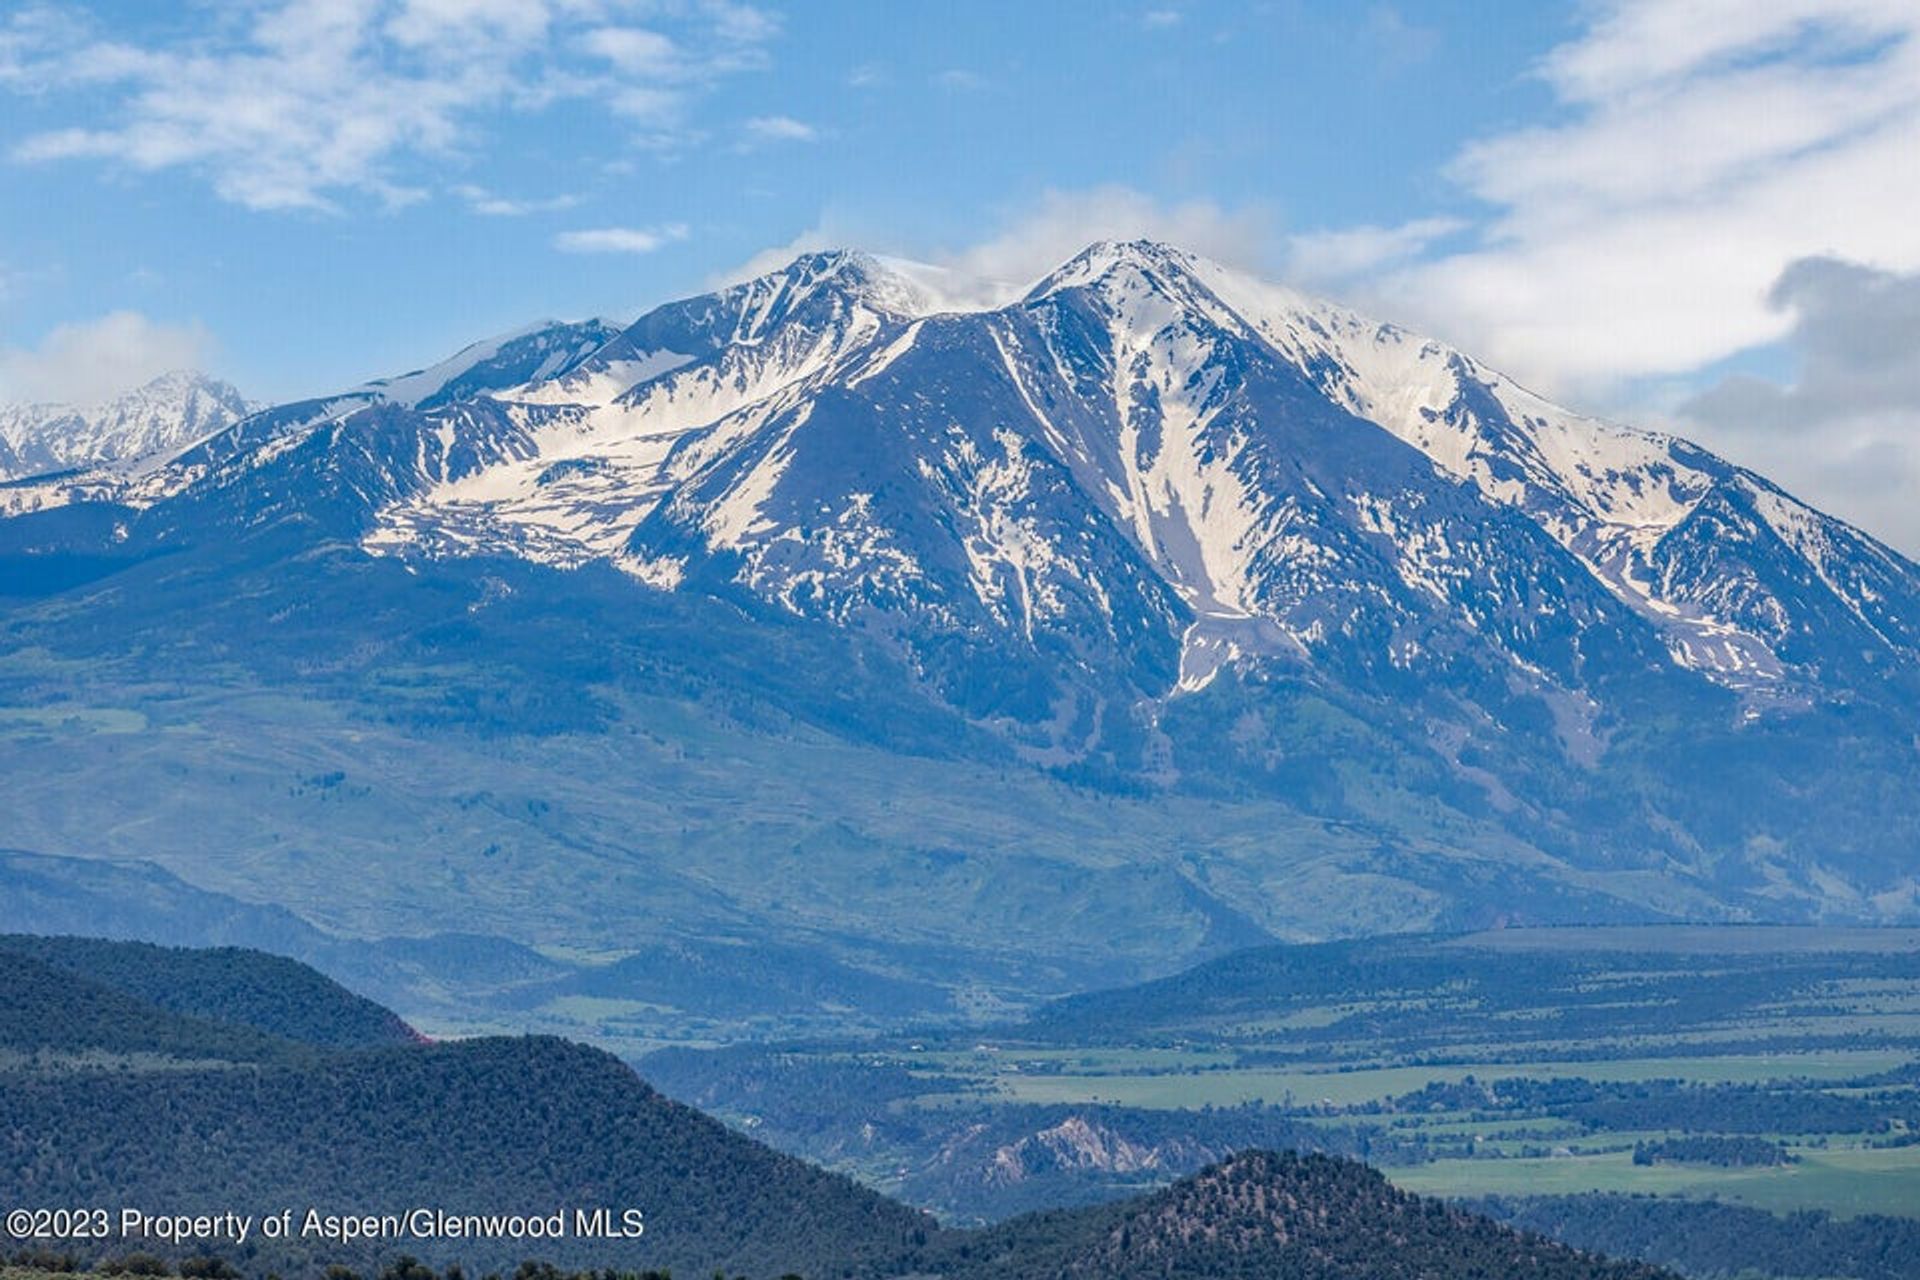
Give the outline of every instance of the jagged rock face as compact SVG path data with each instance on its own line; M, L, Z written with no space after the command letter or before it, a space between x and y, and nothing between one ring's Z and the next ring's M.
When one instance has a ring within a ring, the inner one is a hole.
M1177 1140L1167 1146L1138 1144L1112 1128L1075 1115L995 1150L985 1168L983 1180L989 1185L1015 1184L1041 1174L1059 1171L1113 1175L1149 1174L1179 1167L1197 1165L1224 1154L1205 1150L1196 1142Z

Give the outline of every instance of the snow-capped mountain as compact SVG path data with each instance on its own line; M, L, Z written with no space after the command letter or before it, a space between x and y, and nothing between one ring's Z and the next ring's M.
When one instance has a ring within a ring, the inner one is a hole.
M1473 876L1431 849L1496 848L1561 893L1709 911L1765 899L1872 919L1920 915L1909 855L1920 813L1906 785L1920 733L1920 566L1688 441L1591 419L1551 404L1457 350L1161 244L1098 243L1014 296L853 252L810 253L771 275L651 310L631 325L542 326L474 346L427 370L247 416L142 472L1 488L0 550L74 555L85 574L150 558L219 575L270 556L274 624L304 609L300 584L324 572L420 585L487 582L464 621L417 642L436 655L454 635L477 671L490 661L487 602L530 592L532 616L565 620L565 688L724 662L726 691L888 742L920 714L943 725L940 749L1061 770L1111 786L1267 797L1380 837L1381 877L1474 901ZM592 630L637 617L723 619L719 655L663 622L616 662ZM792 680L796 670L846 672L847 687L827 711ZM394 620L359 638L352 656L405 647ZM1242 912L1268 890L1258 876L1240 885ZM787 670L796 644L818 665Z
M997 627L1025 635L1115 623L1179 632L1179 682L1194 689L1233 656L1338 652L1344 661L1404 667L1448 659L1463 633L1499 645L1523 681L1586 669L1595 635L1636 648L1651 633L1671 660L1759 698L1794 697L1822 664L1910 660L1920 646L1920 582L1910 561L1733 465L1681 440L1585 418L1550 404L1453 349L1167 247L1141 243L1096 245L1006 307L950 312L914 280L863 254L813 254L759 281L656 310L564 375L493 393L500 400L572 410L503 453L415 490L374 514L368 548L404 556L485 551L571 564L606 558L663 587L691 577L745 588L799 614L917 611L939 628Z
M413 410L432 409L566 373L621 333L619 325L593 318L578 322L548 321L475 343L427 368L372 381L335 394L268 407L248 403L197 430L179 432L137 453L114 456L138 459L138 465L113 464L99 457L78 458L61 468L17 467L8 474L32 477L0 493L0 516L48 511L76 503L114 503L140 510L181 495L229 461L247 471L307 438L309 434L361 411L387 405ZM4 436L0 434L0 468L9 465ZM157 388L177 374L154 383Z
M105 403L87 406L47 403L0 406L0 480L114 464L133 464L178 450L229 425L258 409L228 383L191 371L172 371Z
M490 553L567 566L603 559L658 587L747 592L793 613L842 623L892 617L939 635L1002 634L1017 643L1151 662L1139 688L1199 688L1237 658L1283 658L1385 672L1488 659L1518 681L1551 690L1562 715L1591 718L1593 685L1612 666L1667 661L1742 691L1753 703L1800 700L1844 669L1904 667L1920 653L1920 574L1904 557L1689 442L1590 419L1556 407L1453 349L1160 244L1095 245L1006 305L959 310L907 268L848 251L807 255L775 274L654 310L623 331L604 321L541 325L477 344L427 369L241 418L202 381L170 377L64 433L67 467L196 442L149 475L63 477L66 495L200 510L212 495L264 485L299 458L358 455L357 535L371 552L415 558ZM5 431L14 454L38 460L48 434ZM60 501L26 487L10 497L13 511Z
M708 429L724 417L762 405L784 388L825 371L928 303L919 288L859 254L818 254L799 259L788 270L711 295L658 308L571 370L546 381L496 393L500 398L541 405L578 407L580 419L566 431L538 440L533 451L428 490L386 512L369 545L397 550L409 546L501 550L567 565L620 554L633 528L665 492L667 455L690 433Z

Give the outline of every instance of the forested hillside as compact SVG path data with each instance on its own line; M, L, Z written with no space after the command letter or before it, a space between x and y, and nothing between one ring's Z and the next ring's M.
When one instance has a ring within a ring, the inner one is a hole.
M284 1058L298 1051L295 1045L252 1028L229 1025L174 1013L20 954L0 951L0 1048L26 1054L139 1054L173 1059L260 1062Z
M1393 1188L1379 1174L1357 1163L1326 1157L1250 1151L1143 1199L1098 1207L1033 1215L943 1242L925 1268L953 1280L1178 1280L1228 1277L1267 1280L1436 1280L1528 1276L1566 1280L1653 1280L1662 1273L1642 1264L1613 1262Z
M0 935L0 954L27 957L176 1013L255 1029L274 1036L322 1047L339 1048L408 1043L418 1036L394 1013L352 992L305 965L283 957L236 947L200 949L76 937Z
M433 1045L395 1034L398 1021L295 964L240 951L186 952L73 940L6 939L0 956L0 1018L11 1053L0 1057L0 1204L32 1210L136 1205L162 1215L231 1213L262 1221L289 1208L329 1215L573 1215L577 1210L637 1213L644 1232L510 1239L375 1236L361 1241L105 1237L28 1240L27 1260L126 1270L134 1254L155 1255L185 1276L311 1274L335 1265L414 1280L459 1267L509 1271L532 1255L562 1267L748 1276L1013 1278L1237 1276L1462 1280L1494 1274L1548 1280L1635 1280L1657 1272L1605 1262L1394 1190L1364 1165L1321 1157L1244 1153L1147 1198L1020 1218L983 1231L941 1230L930 1216L745 1136L656 1091L611 1054L549 1037L487 1038ZM110 979L187 1009L248 1019L246 1026L181 1012L104 985ZM340 1048L268 1035L263 1025L325 1041L396 1038L402 1042Z
M0 1081L6 1125L0 1136L0 1203L35 1205L125 1203L166 1207L166 1212L271 1214L291 1205L344 1214L403 1213L421 1206L478 1214L542 1214L603 1206L643 1211L647 1228L642 1240L481 1246L473 1242L403 1241L404 1248L434 1261L501 1266L535 1251L581 1266L593 1262L766 1274L817 1272L829 1262L903 1250L934 1226L930 1218L799 1160L776 1153L655 1092L617 1060L596 1050L548 1038L494 1039L336 1054L316 1064L154 1073L92 1072ZM239 1253L236 1260L283 1266L301 1261L268 1251Z

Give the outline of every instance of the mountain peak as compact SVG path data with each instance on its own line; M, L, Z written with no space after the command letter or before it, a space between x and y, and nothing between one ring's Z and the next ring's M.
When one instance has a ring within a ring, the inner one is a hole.
M1068 290L1125 282L1144 284L1154 292L1186 292L1201 285L1200 274L1204 261L1170 244L1144 239L1095 241L1035 285L1027 294L1026 301L1037 301Z
M178 368L163 372L125 394L133 395L176 392L201 388L213 388L226 385L204 372L188 368Z
M945 310L970 309L954 306L950 291L939 286L942 269L901 259L885 258L851 248L831 248L801 254L788 265L739 287L769 287L785 290L797 296L827 289L890 316L911 319Z
M1077 258L1107 258L1124 262L1161 265L1170 264L1184 265L1191 261L1192 255L1172 243L1142 237L1123 239L1104 239L1092 242Z
M169 370L132 389L93 404L43 403L0 407L0 479L111 463L119 464L172 451L228 425L256 409L232 385L195 369Z

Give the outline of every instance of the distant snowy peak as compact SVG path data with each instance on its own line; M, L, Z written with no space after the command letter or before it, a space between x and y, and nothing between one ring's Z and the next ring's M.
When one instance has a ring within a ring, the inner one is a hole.
M190 490L229 468L264 464L338 423L380 406L427 412L566 375L623 332L612 321L592 319L578 322L544 322L472 344L434 365L329 395L265 407L244 402L231 387L191 374L170 374L101 411L79 411L60 406L37 406L24 410L0 410L0 480L51 473L44 481L10 485L0 495L0 517L28 514L80 502L105 502L144 509ZM45 451L22 448L15 440L12 423L49 417L50 426L24 435L58 433L83 414L113 422L177 422L177 429L148 431L126 447L71 450L71 460L55 460ZM158 408L150 415L125 410L150 404ZM162 412L177 402L177 413Z
M229 384L197 372L173 371L99 405L35 404L0 406L0 465L6 468L4 478L12 479L44 473L135 462L174 451L224 428L257 409Z

